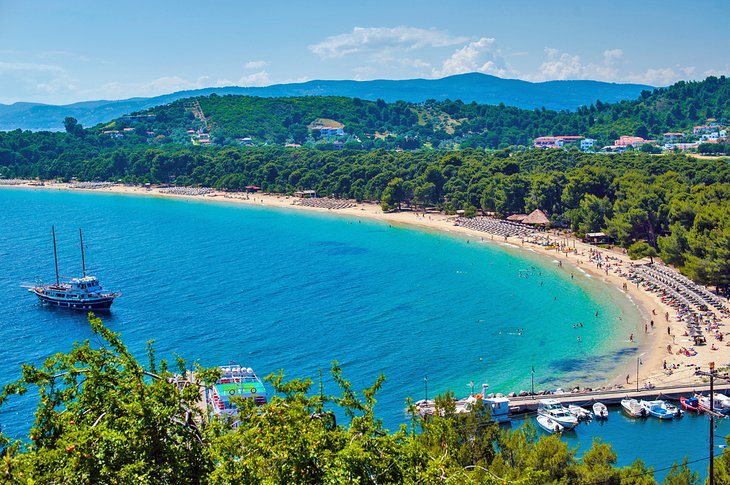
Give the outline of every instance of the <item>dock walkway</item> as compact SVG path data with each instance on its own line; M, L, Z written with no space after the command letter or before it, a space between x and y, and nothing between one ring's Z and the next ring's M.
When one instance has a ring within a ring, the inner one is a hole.
M622 399L629 398L649 400L661 399L678 400L680 396L691 396L695 394L709 394L709 384L697 384L693 385L664 387L651 389L630 390L628 389L606 390L595 392L524 396L510 398L510 411L513 415L533 412L537 410L539 399L554 399L565 405L572 404L583 406L588 406L598 401L604 404L619 404ZM713 390L717 393L727 393L730 389L730 383L716 383Z

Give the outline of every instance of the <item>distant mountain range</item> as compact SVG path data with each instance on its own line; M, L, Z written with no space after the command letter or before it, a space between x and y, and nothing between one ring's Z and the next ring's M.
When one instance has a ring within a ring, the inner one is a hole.
M477 73L469 73L439 79L387 80L360 81L340 80L324 81L318 80L301 83L281 84L264 87L223 87L184 91L148 98L135 98L113 101L100 100L80 102L67 105L54 105L20 102L9 105L0 104L0 130L63 130L63 118L70 115L86 127L110 121L123 115L172 102L184 98L209 95L213 93L220 95L232 94L266 97L323 96L338 96L355 97L367 100L422 102L428 99L443 100L461 100L466 103L501 104L527 109L574 110L591 104L599 99L606 104L638 98L643 90L654 90L651 86L635 84L619 84L594 81L553 81L538 83L503 78Z

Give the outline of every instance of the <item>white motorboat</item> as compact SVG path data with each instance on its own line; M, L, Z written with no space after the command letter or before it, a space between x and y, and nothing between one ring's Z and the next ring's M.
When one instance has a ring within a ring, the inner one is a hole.
M675 417L677 413L676 407L672 406L673 409L669 408L666 402L661 400L647 401L642 400L640 403L649 414L660 419L665 420L671 419Z
M584 408L576 405L572 404L568 406L568 411L579 420L590 420L593 416L591 412Z
M539 426L548 433L552 434L555 433L561 433L564 431L564 427L559 423L550 417L544 414L540 414L535 418Z
M720 393L714 393L713 406L713 412L721 414L726 415L730 414L730 398ZM699 406L702 411L708 412L710 409L710 400L708 396L697 395L699 402Z
M544 415L551 418L562 426L567 429L574 429L578 424L578 419L569 412L560 402L555 399L545 399L538 402L538 415Z
M642 417L648 417L648 411L642 406L638 400L626 398L621 401L621 405L624 410L629 416L637 418Z
M592 407L595 418L600 420L604 420L608 419L608 409L604 404L599 402L595 402Z

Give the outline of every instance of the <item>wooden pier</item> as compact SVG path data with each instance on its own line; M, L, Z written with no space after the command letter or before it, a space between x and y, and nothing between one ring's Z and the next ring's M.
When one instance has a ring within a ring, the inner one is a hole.
M523 396L510 398L510 414L515 415L536 412L540 399L554 399L566 406L570 404L589 407L597 401L607 405L620 404L621 399L630 398L641 400L678 400L680 396L692 396L696 394L709 394L709 384L697 384L693 385L664 387L659 388L638 390L626 389L606 390L594 392ZM723 393L727 394L730 390L730 383L714 384L715 393Z

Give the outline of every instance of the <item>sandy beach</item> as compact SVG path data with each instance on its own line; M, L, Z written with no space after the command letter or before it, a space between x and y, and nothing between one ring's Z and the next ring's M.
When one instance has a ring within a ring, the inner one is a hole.
M422 213L409 211L384 213L378 204L349 202L336 209L299 205L300 199L285 195L228 193L213 191L204 195L189 195L161 192L161 189L118 185L113 185L92 189L74 188L71 184L47 182L42 186L33 186L23 183L16 185L0 185L7 188L18 187L40 190L76 190L82 192L100 192L201 201L209 201L321 212L349 218L364 218L430 230L446 232L479 241L505 243L561 262L560 268L579 277L584 273L625 293L638 308L642 320L637 325L633 344L627 341L627 345L635 345L640 359L639 388L649 385L664 386L704 382L703 378L694 375L696 369L708 370L710 362L715 362L717 367L727 366L730 361L730 347L726 346L730 338L718 341L707 333L707 345L695 346L686 333L685 322L679 320L677 312L670 306L661 301L659 294L649 292L624 277L633 264L648 263L648 261L631 261L621 250L611 251L590 246L566 234L548 230L540 235L549 238L564 248L539 245L519 237L501 237L456 225L454 217L435 212ZM636 388L637 359L632 357L626 362L617 363L618 373L606 376L606 387L620 386ZM730 317L715 312L720 321L720 331L730 337ZM694 347L697 353L693 356L678 354L677 349Z

